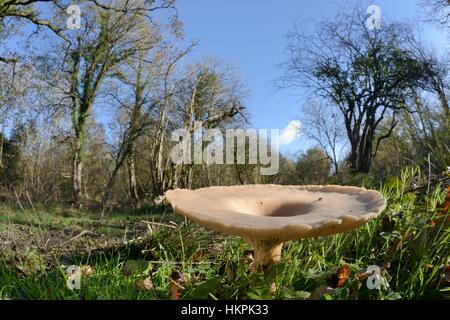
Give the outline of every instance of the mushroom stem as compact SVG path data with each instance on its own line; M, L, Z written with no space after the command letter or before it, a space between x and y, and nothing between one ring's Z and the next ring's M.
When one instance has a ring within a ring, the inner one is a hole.
M281 261L282 243L272 240L247 240L252 246L254 250L254 262L252 267L252 271L255 272L265 271L269 266L273 264Z

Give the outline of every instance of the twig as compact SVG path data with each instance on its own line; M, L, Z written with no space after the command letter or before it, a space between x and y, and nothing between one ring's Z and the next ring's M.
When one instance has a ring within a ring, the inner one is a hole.
M34 225L34 223L29 218L25 210L22 205L19 197L15 189L16 188L13 188L14 194L16 198L18 204L22 212L25 216L30 226L33 227ZM39 234L40 242L44 241L43 240L43 231L40 222L40 220L29 197L28 192L26 193L35 214L38 220L37 221Z
M177 227L178 226L172 225L161 223L153 222L142 220L139 221L148 225L164 226L165 227L176 229Z
M403 193L409 193L417 191L428 188L428 183L425 185L424 185L410 189L407 190ZM446 177L444 178L435 180L430 182L433 185L450 180L450 177Z
M37 219L39 228L41 231L42 232L41 224L41 220L39 216L36 211L32 201L29 195L28 191L26 191L26 195L28 199L30 206L31 206L34 213Z
M148 261L149 263L156 264L160 264L175 265L190 264L194 265L209 264L220 264L220 262L216 261L209 261L191 262L173 261Z
M95 233L89 230L85 230L81 232L81 233L65 242L64 244L66 244L83 236L87 234L95 234Z
M430 193L431 183L431 155L429 152L428 157L428 186L427 191L428 195Z
M26 195L30 205L31 206L33 211L36 215L37 217L37 214L35 208L31 199L29 195L28 191L26 191Z
M15 189L15 187L13 190L18 204L22 212L25 214L25 211L21 203L17 193Z

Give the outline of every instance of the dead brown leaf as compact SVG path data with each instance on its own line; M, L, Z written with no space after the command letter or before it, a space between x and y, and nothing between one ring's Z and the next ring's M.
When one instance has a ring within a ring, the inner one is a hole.
M445 269L443 274L441 278L439 283L439 287L444 288L450 287L450 266L447 266Z
M94 274L94 268L92 266L88 265L81 265L80 268L81 275L88 278Z
M351 269L349 265L347 264L343 264L345 265L340 266L337 271L335 275L333 277L333 284L335 288L338 288L344 286L345 283L350 275L351 271Z
M135 282L135 285L138 290L143 291L149 291L153 288L153 284L151 278L152 277L148 277L144 279L140 279Z
M173 300L179 300L181 296L181 290L184 290L183 284L185 283L185 278L183 274L179 271L174 271L171 273L170 280L169 288L170 294L170 299Z

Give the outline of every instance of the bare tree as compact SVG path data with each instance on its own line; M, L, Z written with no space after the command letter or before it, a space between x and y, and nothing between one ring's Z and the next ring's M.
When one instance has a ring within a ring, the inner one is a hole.
M73 169L73 187L75 203L81 204L82 196L82 174L84 145L86 132L86 120L89 116L102 84L109 72L134 55L140 50L151 48L153 43L149 38L148 28L149 22L138 10L117 10L111 11L100 9L96 6L92 6L83 10L92 12L91 16L86 14L83 23L84 27L82 34L78 34L72 41L67 51L69 73L70 79L70 90L72 121L74 132L73 144L74 148ZM129 5L125 2L124 6Z
M340 154L344 145L345 131L342 125L341 115L337 109L329 105L316 101L310 100L312 101L307 102L303 109L304 118L302 118L303 128L302 132L305 136L314 141L322 148L325 154L333 166L334 174L337 174L339 170Z
M349 14L341 14L333 21L326 21L318 25L316 29L309 33L296 29L288 35L288 47L289 57L282 65L286 73L281 79L281 87L306 88L338 108L344 120L344 124L351 149L350 158L350 165L353 172L369 172L371 164L381 142L390 136L398 122L397 117L399 111L406 108L405 99L412 89L418 87L425 76L424 64L415 58L408 49L408 44L404 37L411 31L401 24L384 22L381 29L370 30L366 23L366 17L360 10L355 10ZM390 117L391 121L390 130L383 136L376 135L378 127L385 117Z
M449 68L450 60L439 57L434 53L424 48L423 43L415 39L411 38L411 42L413 45L413 52L417 58L425 62L426 67L424 71L426 76L426 82L422 85L430 92L434 93L437 97L442 111L446 119L450 122L449 89Z
M32 23L38 27L44 27L49 29L55 33L60 34L61 30L53 24L48 20L41 18L34 8L34 5L39 4L49 3L58 6L62 5L62 1L56 0L2 0L0 3L0 21L8 17L12 17L26 20Z
M125 90L131 93L123 100L119 95L113 94L113 98L119 106L118 123L122 123L123 128L120 133L120 141L116 149L114 159L115 165L104 193L102 201L102 213L104 214L107 203L109 199L119 170L127 160L128 166L130 194L135 206L139 206L139 197L137 189L135 161L135 144L140 137L147 132L151 125L159 125L152 116L158 107L163 108L171 93L164 90L160 93L158 91L161 82L165 82L167 74L171 70L164 70L166 61L168 58L165 51L158 47L161 38L155 33L152 46L145 45L146 49L138 51L136 57L132 57L128 63L114 73L115 78L125 86ZM171 69L174 63L189 53L193 46L189 46L188 48L177 55L174 61L168 64L167 68ZM155 49L155 53L151 54L149 53Z
M429 14L433 17L432 20L437 22L443 25L447 25L450 21L450 0L420 0L419 3L422 7L428 8Z
M49 30L53 33L64 39L63 28L49 19L43 18L41 14L36 10L36 6L46 4L51 5L61 11L63 11L65 5L62 0L2 0L0 3L0 31L3 22L7 19L15 19L21 21L25 21L30 23L36 27L35 34L43 30ZM13 57L8 57L0 55L0 62L7 63L17 63L17 59Z
M37 27L36 33L42 30L48 30L65 40L68 41L65 19L58 19L56 16L68 18L66 10L69 6L75 4L68 0L0 0L0 32L3 21L8 18L26 21ZM178 20L178 13L175 6L176 0L162 0L150 1L144 0L122 1L100 0L87 0L88 7L101 9L105 11L127 14L129 13L147 18L150 21L154 21L151 15L154 11L165 10L170 10L175 13L172 18L172 26L176 28L178 34L180 31L181 24ZM46 5L57 11L57 15L53 15L51 19L45 19L36 7L40 5ZM17 59L0 55L0 62L7 63L16 63Z
M226 66L221 62L212 59L208 61L189 66L187 73L178 84L180 94L176 95L174 102L176 113L176 119L172 119L172 126L180 126L192 135L197 128L195 124L199 124L203 129L221 128L236 121L240 118L245 118L245 109L244 104L245 90L241 81L235 74L230 66ZM174 172L173 185L178 188L182 182L182 176L186 177L184 185L190 186L192 175L192 166L188 165L185 166L178 164Z

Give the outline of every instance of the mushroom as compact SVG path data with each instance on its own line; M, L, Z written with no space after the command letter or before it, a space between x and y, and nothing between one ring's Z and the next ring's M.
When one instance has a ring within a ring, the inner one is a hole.
M298 186L259 185L229 186L216 186L194 190L178 189L166 191L166 197L172 206L175 212L191 219L203 226L217 231L240 236L253 246L254 252L254 270L265 270L268 266L281 260L282 243L291 240L329 235L348 231L356 228L378 215L386 207L386 201L379 192L356 187L331 185L323 186L318 185Z

